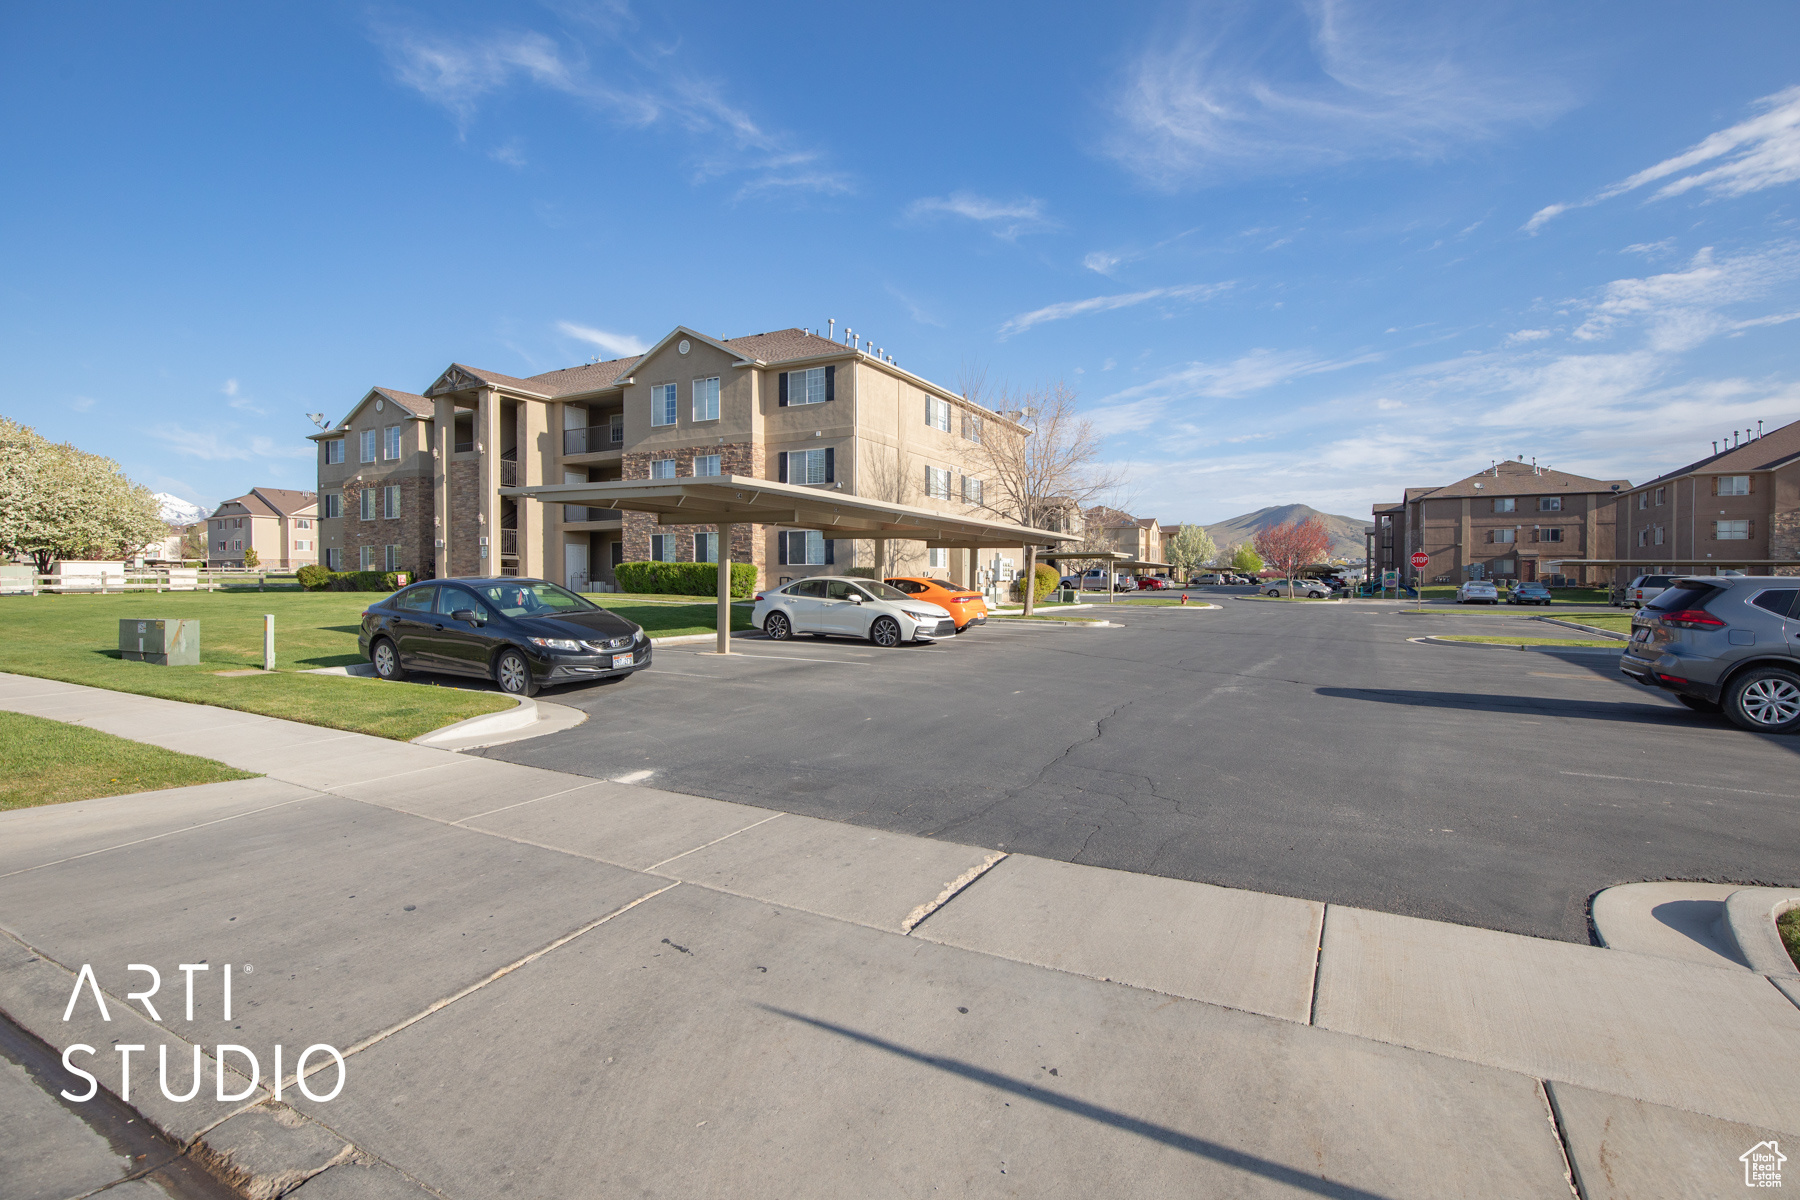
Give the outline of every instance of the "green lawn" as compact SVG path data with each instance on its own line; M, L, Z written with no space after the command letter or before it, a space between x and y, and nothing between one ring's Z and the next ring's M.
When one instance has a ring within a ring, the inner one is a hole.
M207 783L257 777L212 760L179 753L76 725L0 710L0 739L7 747L5 774L0 776L0 811Z
M681 602L677 599L626 597L612 594L588 594L587 599L638 624L654 638L715 633L717 626L717 600L692 603ZM736 630L750 629L753 604L749 602L734 602L731 606L731 629Z
M449 688L295 673L304 669L361 662L356 640L362 610L380 594L336 592L196 592L155 594L8 596L0 599L0 614L8 633L0 642L0 670L215 706L404 740L469 717L510 707L513 701L500 695ZM116 652L120 619L198 618L201 628L201 664L196 667L165 667L122 661ZM222 678L215 671L261 667L263 613L275 614L277 672Z
M1434 640L1477 644L1510 646L1527 645L1540 645L1574 647L1593 647L1623 650L1624 643L1611 640L1572 638L1514 637L1491 635L1449 635L1433 634Z
M1631 614L1577 614L1559 618L1571 622L1620 633L1628 635L1631 631Z
M1787 951L1797 966L1800 966L1800 909L1790 909L1778 918L1778 928Z

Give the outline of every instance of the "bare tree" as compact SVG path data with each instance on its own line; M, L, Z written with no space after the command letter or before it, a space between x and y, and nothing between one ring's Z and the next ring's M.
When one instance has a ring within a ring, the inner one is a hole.
M1065 383L1061 382L1017 393L1003 390L989 406L1007 419L982 421L964 441L964 469L982 481L980 508L1029 527L1074 531L1071 517L1117 489L1121 476L1100 463L1101 438L1090 421L1079 414L1075 394ZM966 366L961 377L970 400L982 404L985 374ZM1025 610L1032 611L1037 545L1026 546Z
M919 489L913 457L901 448L870 445L868 460L858 494L874 499L897 504L912 504L916 500ZM890 539L885 542L887 561L874 563L877 579L884 579L899 573L900 545L898 540Z

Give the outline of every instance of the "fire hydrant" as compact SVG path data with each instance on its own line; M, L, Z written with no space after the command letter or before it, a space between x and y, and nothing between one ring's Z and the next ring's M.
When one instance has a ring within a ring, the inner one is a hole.
M1184 592L1181 597L1180 603L1184 605L1188 602L1188 595Z

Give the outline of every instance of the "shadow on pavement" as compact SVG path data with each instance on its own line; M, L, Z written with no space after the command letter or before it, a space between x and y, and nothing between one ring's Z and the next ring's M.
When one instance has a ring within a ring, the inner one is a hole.
M757 1005L765 1011L782 1016L995 1089L1110 1126L1184 1152L1275 1181L1295 1189L1341 1200L1386 1200L1379 1193L1322 1179L1290 1167L1151 1122L1068 1096L952 1058L922 1052L865 1033L769 1005Z
M1316 695L1414 707L1449 708L1478 711L1543 714L1555 716L1627 723L1691 727L1705 719L1685 710L1630 702L1619 703L1428 691L1321 687L1314 690Z

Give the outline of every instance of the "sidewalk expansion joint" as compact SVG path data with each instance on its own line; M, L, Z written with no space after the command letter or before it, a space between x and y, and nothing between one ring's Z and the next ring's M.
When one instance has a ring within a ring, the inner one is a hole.
M1544 1104L1546 1115L1564 1167L1564 1175L1573 1200L1584 1200L1584 1193L1578 1181L1562 1118L1557 1108L1549 1080L1540 1078L1535 1080L1537 1093Z
M901 934L909 936L916 927L928 917L950 901L999 862L1008 857L1006 852L996 851L990 853L979 863L971 867L948 883L935 899L915 907L901 923Z
M782 812L776 812L767 817L698 846L690 849L642 869L644 873L650 873L665 865L734 837L741 833L767 823L787 814Z
M1308 1026L1316 1026L1316 1020L1325 929L1333 904L1324 904L1321 910L1318 941L1315 950L1310 983L1310 996L1308 1016L1306 1022Z
M458 819L448 823L454 826L463 826L467 822L572 793L591 785L591 780L554 793L518 802Z
M97 849L50 862L40 863L0 875L1 879L78 860L84 858L154 841L202 828L255 815L315 798L319 793L314 790L314 795L302 796L244 812Z

